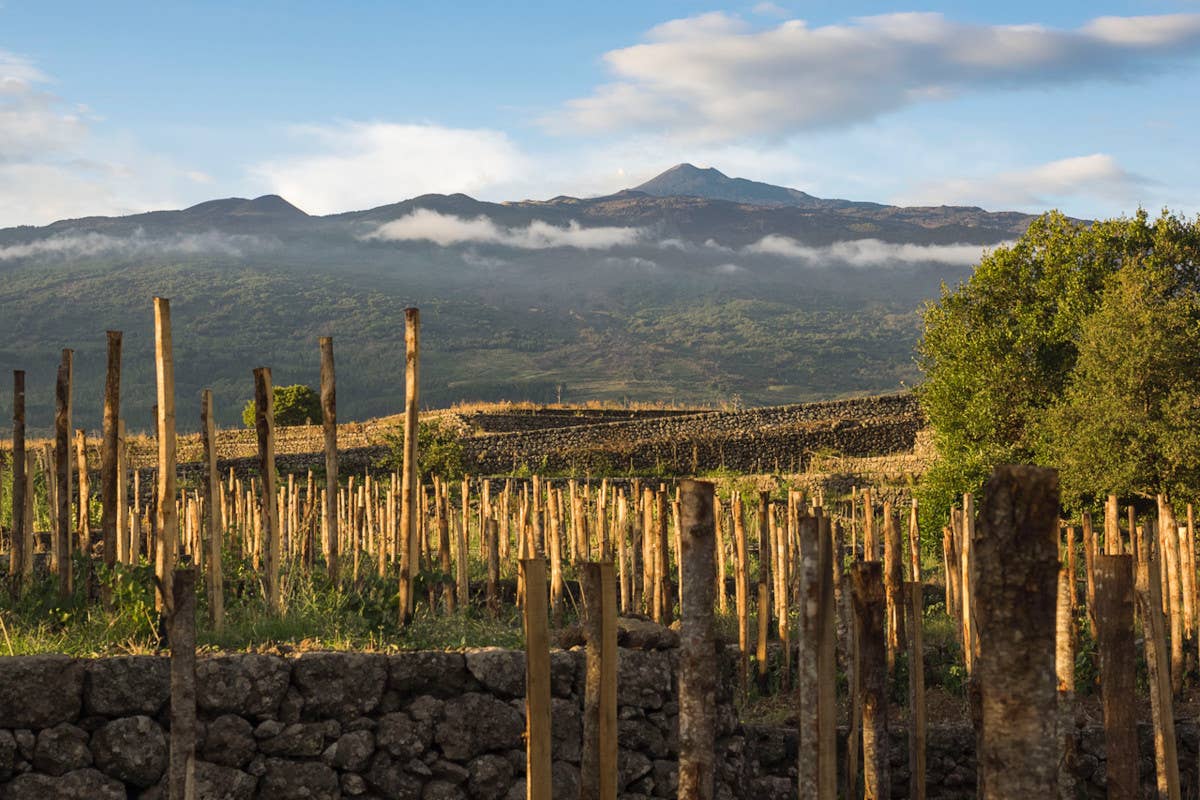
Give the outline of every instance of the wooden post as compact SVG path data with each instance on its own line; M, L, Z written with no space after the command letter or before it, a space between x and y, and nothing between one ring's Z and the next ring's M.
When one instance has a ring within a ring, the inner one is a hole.
M178 544L178 520L176 504L176 438L174 368L169 299L154 297L157 393L157 420L158 453L156 518L157 524L157 546L153 556L156 566L156 574L161 584L158 606L169 610L173 595L171 588Z
M25 437L25 373L21 370L14 370L12 449L13 455L12 484L12 544L9 563L10 583L13 601L18 600L22 592L27 563L32 565L32 527L23 513L26 504L27 464Z
M800 588L800 620L799 653L797 661L798 737L798 798L819 798L821 753L819 701L820 689L818 648L823 624L820 565L820 525L817 517L801 516L798 521L800 560L799 568Z
M861 672L859 683L862 699L862 732L864 800L886 800L890 797L889 750L887 700L887 676L885 620L886 607L882 574L882 562L866 561L852 564L851 575L856 634Z
M419 388L419 310L415 308L405 308L406 352L404 442L401 487L401 532L399 614L402 626L410 621L414 609L413 572L418 562L416 518L416 490L418 475L417 452Z
M526 589L524 608L524 620L526 644L526 800L552 800L551 755L551 691L547 599L546 563L539 557L520 560L520 566ZM488 519L487 524L490 533L494 535L497 522ZM489 562L496 557L489 552Z
M584 628L587 645L587 659L583 722L583 744L580 779L580 796L600 800L616 800L618 767L617 706L617 660L616 591L612 562L602 561L583 564L582 577L586 611Z
M333 341L331 337L319 337L320 357L320 388L324 445L327 502L325 512L322 545L330 580L335 586L339 581L339 535L337 507L338 481L337 420L336 409L336 385Z
M769 634L771 618L769 587L772 549L769 532L768 516L770 512L770 493L764 491L759 494L758 521L758 536L759 561L757 591L757 644L756 653L758 690L764 697L769 691L769 682L767 641Z
M1003 465L995 469L985 485L985 499L978 529L971 543L977 565L972 574L979 645L977 671L982 725L979 746L979 797L986 800L1056 796L1058 752L1055 740L1056 720L1054 653L1059 558L1058 543L1059 489L1056 471L1026 466Z
M818 551L820 622L817 653L818 703L818 735L820 742L818 773L819 797L832 799L837 797L837 711L836 696L837 674L837 601L836 588L841 561L835 555L840 548L838 542L841 536L840 526L833 527L829 516L822 514L819 519L819 533L820 541Z
M912 505L909 526L910 574L911 580L906 586L907 591L908 623L906 630L908 635L909 711L909 728L908 732L910 781L909 790L909 800L924 800L926 793L925 773L926 769L927 713L925 697L923 631L924 603L920 556L919 520L917 502L914 498Z
M127 501L127 472L126 427L124 419L117 419L117 433L115 493L116 517L115 521L117 560L124 564L131 564L135 561L131 556L132 551L130 517Z
M963 498L961 562L961 593L964 661L968 675L973 674L975 657L978 646L976 631L976 608L974 578L974 544L975 518L973 495L966 493Z
M1150 547L1152 536L1150 529L1142 529L1137 537L1136 595L1144 636L1155 750L1158 797L1168 800L1180 800L1180 785L1171 688L1168 670L1168 653L1165 638L1165 624L1162 612L1161 588L1158 559L1153 556Z
M901 543L900 526L890 502L885 502L883 507L884 573L887 617L887 638L889 674L893 672L897 653L903 649L904 638L904 620L903 577L904 551Z
M442 596L446 614L454 614L456 609L456 579L451 577L452 567L450 537L450 519L448 503L448 486L435 479L434 488L435 520L438 532L439 567L443 575Z
M1065 567L1060 567L1058 575L1056 613L1056 633L1057 719L1059 744L1057 781L1059 799L1064 800L1074 800L1077 792L1073 770L1076 762L1075 745L1075 704L1074 700L1075 674L1074 666L1075 656L1073 616L1070 599L1071 577Z
M672 621L674 605L672 594L670 549L668 533L667 510L667 496L665 490L660 490L657 494L658 521L657 519L658 585L655 593L658 598L660 615L658 621L665 625L670 625Z
M1090 514L1085 512L1082 516L1081 524L1086 586L1086 611L1091 632L1095 635L1097 630L1096 601L1095 588L1094 565L1095 558L1098 553Z
M486 520L486 534L482 537L486 540L487 556L487 590L486 601L489 615L493 620L499 615L499 599L498 592L499 570L498 535L498 526L496 520ZM525 551L521 551L523 556Z
M194 568L186 567L176 570L172 583L174 600L171 605L169 638L171 651L170 660L170 733L168 775L168 800L192 800L195 796L195 752L197 731L195 668L195 588L196 572Z
M78 474L78 499L76 519L76 534L79 550L90 557L91 549L90 494L90 478L87 461L86 432L82 429L76 429L74 433L74 451L75 463Z
M213 395L211 389L203 389L201 397L201 436L206 467L204 485L204 502L208 510L207 519L208 558L207 585L210 623L217 632L222 631L224 614L223 601L222 546L225 527L217 497L220 491L220 481L217 471L216 438L213 405Z
M713 618L715 566L714 555L713 483L685 479L680 485L681 499L681 613L679 685L679 773L678 796L690 800L711 800L715 795L715 750L717 665Z
M734 522L734 534L736 553L735 573L736 589L735 593L738 622L739 656L739 676L741 695L745 697L748 689L749 673L749 649L748 589L747 576L748 571L746 537L743 508L740 496L733 497L732 510Z
M268 596L268 606L274 614L282 611L279 580L281 540L276 493L273 386L270 368L261 367L254 369L256 409L255 415L261 483L261 515L266 555L265 561Z
M64 350L62 362L58 368L56 388L55 439L54 464L57 484L56 503L55 549L58 577L59 597L64 600L73 592L73 581L71 557L70 500L70 462L71 456L69 446L70 420L70 350Z
M1122 552L1119 517L1118 498L1111 493L1106 499L1104 521L1104 546L1103 553L1109 555L1116 555Z
M1097 632L1107 760L1106 765L1107 797L1111 800L1137 800L1139 787L1138 772L1138 748L1136 728L1136 655L1134 642L1133 557L1128 555L1096 557L1095 572L1098 627Z
M120 449L120 387L122 331L107 331L107 363L102 430L101 475L102 531L105 564L111 568L118 561L118 550L122 549L118 521L125 499L119 493Z

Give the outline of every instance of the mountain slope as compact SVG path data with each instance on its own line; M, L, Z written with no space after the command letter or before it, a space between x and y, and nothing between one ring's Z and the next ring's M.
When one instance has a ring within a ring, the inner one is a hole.
M29 425L45 430L52 422L54 373L62 348L75 348L75 424L93 429L99 426L106 328L125 331L122 403L131 431L148 427L154 396L152 296L172 298L180 429L195 428L199 390L213 387L219 421L234 425L253 387L251 368L271 365L276 384L318 383L317 336L333 335L338 359L339 417L348 420L394 413L403 403L403 308L419 305L423 321L422 399L434 407L462 400L668 400L678 402L772 404L896 390L919 378L911 354L920 329L918 307L942 285L965 277L983 249L1020 236L1031 217L969 208L904 208L818 199L792 189L730 178L713 171L675 168L656 179L657 191L723 193L727 198L628 190L604 197L492 203L460 194L426 195L371 209L326 216L310 216L278 196L215 200L180 210L60 221L48 226L0 229L0 372L27 370ZM12 395L0 386L0 414L7 417Z

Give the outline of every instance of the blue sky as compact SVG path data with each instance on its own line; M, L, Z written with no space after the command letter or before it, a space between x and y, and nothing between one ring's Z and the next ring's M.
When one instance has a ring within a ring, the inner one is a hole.
M423 193L461 191L490 200L604 193L633 185L682 160L827 196L912 204L949 203L1034 211L1054 206L1085 217L1167 206L1191 214L1200 209L1195 130L1200 129L1200 0L1093 3L750 3L721 5L672 2L540 3L88 3L4 0L0 4L0 226L186 205L215 197L279 192L314 214L364 208Z

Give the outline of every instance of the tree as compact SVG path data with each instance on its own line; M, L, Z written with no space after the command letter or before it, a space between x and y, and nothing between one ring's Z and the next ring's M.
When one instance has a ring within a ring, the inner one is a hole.
M1047 434L1048 417L1057 416L1074 377L1087 329L1093 340L1110 327L1112 315L1092 320L1106 299L1106 291L1117 273L1141 266L1194 264L1196 227L1165 213L1152 224L1142 210L1134 217L1086 224L1053 212L1036 219L1018 241L987 254L968 281L952 290L944 286L940 300L924 309L925 328L917 359L927 378L918 392L933 433L938 459L918 489L927 530L940 530L951 504L961 492L977 490L996 463L1041 461L1071 469L1061 450L1064 439ZM1137 302L1126 293L1119 304Z
M274 414L274 421L277 426L287 426L311 424L321 421L322 415L320 398L317 392L305 385L296 384L288 386L273 386ZM242 418L246 427L253 427L255 423L255 400L249 399L244 407Z
M417 450L418 472L418 481L425 482L435 476L445 481L460 480L465 473L465 453L459 434L445 420L433 419L418 420ZM388 449L388 453L381 465L397 471L402 468L405 436L403 426L397 426L383 434L384 441Z
M1063 498L1076 504L1093 504L1111 492L1126 497L1152 497L1159 492L1182 498L1193 494L1200 478L1200 285L1196 279L1200 253L1200 232L1171 218L1156 227L1154 253L1142 261L1129 263L1108 280L1098 309L1082 325L1077 363L1063 395L1044 417L1038 449L1039 458L1060 468Z

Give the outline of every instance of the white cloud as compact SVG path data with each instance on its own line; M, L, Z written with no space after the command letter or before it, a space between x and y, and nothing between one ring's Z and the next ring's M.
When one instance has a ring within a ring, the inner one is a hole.
M84 105L70 103L44 88L51 80L24 57L0 50L0 225L41 224L64 218L141 211L153 208L178 207L178 189L196 182L169 160L143 151L122 137L114 139L96 133L96 119Z
M451 215L445 215L429 209L417 209L405 217L382 224L365 238L392 241L429 241L444 247L463 243L494 244L521 249L535 250L562 247L592 250L606 250L616 247L633 245L643 238L643 230L631 227L583 227L573 220L565 227L558 227L537 219L524 227L511 228L500 226L486 216L467 218Z
M311 152L254 165L250 172L272 190L312 213L321 214L386 204L426 193L477 193L490 187L515 181L528 171L528 161L506 134L491 130L457 129L428 124L401 124L385 122L345 122L334 125L312 125L293 128L293 135L311 146Z
M888 243L877 239L864 239L844 241L822 246L809 246L787 236L771 234L744 248L744 253L776 256L814 264L836 261L857 267L872 267L900 263L942 263L956 265L970 265L978 263L987 248L970 244L930 245Z
M1137 191L1151 183L1148 179L1125 170L1111 155L1097 154L1061 159L1029 168L1004 172L988 176L950 179L925 184L899 199L906 204L953 204L978 205L993 208L1044 208L1054 205L1056 200L1074 197L1106 197L1126 203L1134 200Z
M592 95L575 99L543 121L553 130L592 132L638 129L666 130L685 138L719 141L760 134L772 136L862 122L903 107L982 88L1019 88L1093 79L1119 79L1161 66L1167 58L1194 54L1200 46L1200 14L1098 18L1077 29L1066 30L1034 25L992 26L954 22L937 13L900 13L858 18L849 23L812 27L799 19L758 30L734 15L712 13L668 22L649 31L643 43L608 52L604 57L616 80L596 88Z
M262 250L277 247L278 241L250 235L230 235L213 231L191 234L177 234L165 237L151 237L139 229L129 236L116 236L94 232L53 236L23 243L0 246L0 262L29 258L70 260L105 255L117 255L127 257L151 257L165 253L180 254L207 253L239 258L248 250Z
M778 4L773 2L760 2L752 7L753 13L763 16L781 17L780 18L789 16L790 12Z

